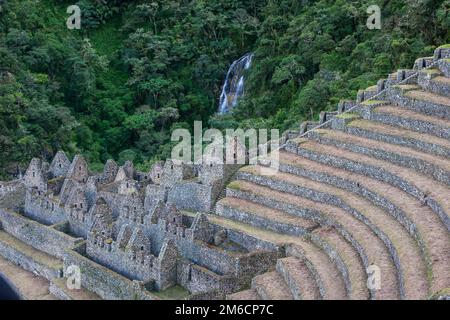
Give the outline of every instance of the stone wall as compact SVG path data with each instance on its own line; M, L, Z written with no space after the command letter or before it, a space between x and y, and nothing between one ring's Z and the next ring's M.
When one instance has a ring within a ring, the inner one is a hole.
M63 207L59 206L59 202L55 197L55 199L48 196L42 192L34 189L29 189L26 191L25 202L25 215L39 222L47 225L56 224L61 222L67 220L66 214Z
M128 278L148 282L156 278L156 257L150 256L149 258L143 259L135 257L134 260L132 255L120 249L116 246L112 247L111 245L103 244L93 244L89 242L87 244L87 256L92 260Z
M238 232L232 232L228 235L227 230L209 223L204 215L202 225L195 225L177 210L182 209L204 212L210 211L227 177L234 173L231 167L223 167L219 179L203 169L203 183L197 178L200 168L167 162L164 169L160 166L155 171L156 177L160 176L163 185L142 184L132 180L132 164L119 168L110 161L111 172L103 176L90 175L85 160L77 155L69 166L63 153L59 153L48 172L36 158L30 165L28 178L33 187L28 188L25 195L24 215L4 211L0 212L0 218L3 222L5 230L36 249L64 260L65 268L73 264L82 268L82 286L106 299L124 299L149 298L147 289L162 291L178 284L190 291L198 299L208 296L224 297L223 293L231 293L249 284L251 276L264 272L274 264L279 253L273 245ZM43 176L54 176L50 188L36 187L33 178L40 178L40 172ZM138 247L128 236L126 231L128 227L141 230L142 236ZM236 249L228 250L214 244L218 233L220 239L228 239L236 245ZM109 213L98 212L98 199L103 199L101 204ZM149 174L142 173L143 180L150 183ZM116 171L115 180L107 185L101 181L112 181ZM122 171L124 178L116 180ZM249 254L246 248L256 252ZM28 267L33 268L32 259Z
M17 213L7 211L3 209L0 209L0 220L2 224L2 228L7 232L25 243L37 249L62 259L65 248L70 248L74 246L83 239L74 238L54 228L43 225L27 218Z
M205 243L198 241L191 243L184 242L178 244L184 257L189 260L220 275L232 275L238 278L250 274L258 274L261 272L267 271L269 267L274 265L278 256L277 252L273 252L261 251L249 253L238 253L226 251L218 247L211 247Z
M61 277L62 265L55 265L50 265L46 263L37 257L34 256L33 253L28 250L24 250L23 246L17 246L18 239L11 238L14 243L8 242L0 241L0 255L9 261L19 266L23 269L32 272L37 275L44 277L49 280L56 278Z
M195 181L196 182L183 182L173 185L168 194L167 202L175 205L181 210L187 210L194 211L207 212L211 211L213 204L218 192L220 192L219 188L209 185L201 184Z
M109 269L94 262L85 256L86 248L86 243L81 243L72 250L67 250L64 255L64 271L66 272L67 268L72 265L80 267L81 273L81 285L88 290L95 293L104 299L117 300L157 300L156 296L152 296L149 292L145 292L141 283L136 281L132 281L129 279L116 273Z
M265 241L251 236L242 232L233 230L231 229L227 229L227 235L230 240L237 243L246 248L249 252L261 250L277 252L281 252L282 249L278 246L270 242Z
M17 192L23 185L23 182L20 180L16 180L7 182L0 181L0 197L1 197L9 193Z
M40 159L34 158L31 161L29 166L24 176L23 180L27 188L36 188L41 191L47 191L47 181L45 173L45 165Z

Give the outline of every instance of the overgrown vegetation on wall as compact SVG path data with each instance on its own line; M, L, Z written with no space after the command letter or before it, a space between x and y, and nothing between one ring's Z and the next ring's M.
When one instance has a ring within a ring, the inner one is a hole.
M410 67L416 57L430 54L435 47L450 40L450 1L418 0L367 1L250 0L189 0L112 1L0 0L0 179L13 174L33 156L51 157L59 148L71 154L82 152L97 170L110 157L122 162L129 159L145 167L156 159L170 156L170 134L175 127L192 128L194 119L218 128L234 127L258 127L286 129L298 126L301 121L316 117L321 110L335 108L339 99L354 97L357 89L373 84L397 67ZM247 75L246 94L232 114L224 116L215 116L222 83L230 62L249 51L256 53L253 64ZM66 8L73 4L79 5L82 11L82 30L68 30L66 26ZM382 30L370 30L366 28L367 6L378 3L382 11Z

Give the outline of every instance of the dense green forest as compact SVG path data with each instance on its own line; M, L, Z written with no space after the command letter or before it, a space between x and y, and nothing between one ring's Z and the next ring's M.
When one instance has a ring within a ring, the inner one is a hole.
M192 129L194 119L216 128L257 127L286 129L297 127L301 121L317 117L320 110L334 110L340 98L353 98L359 88L367 87L397 68L411 66L416 57L430 55L435 47L450 41L450 0L335 0L167 0L127 1L0 0L0 179L15 173L19 165L23 168L32 156L50 158L60 148L72 155L77 152L84 153L96 171L110 157L122 162L131 158L142 168L148 167L155 159L170 156L172 129L181 127ZM230 115L216 116L221 86L230 63L246 52L254 52L254 61L247 73L246 95ZM367 6L378 4L382 12L382 30L369 30L366 26ZM66 27L67 7L76 3L82 10L81 30L70 30Z

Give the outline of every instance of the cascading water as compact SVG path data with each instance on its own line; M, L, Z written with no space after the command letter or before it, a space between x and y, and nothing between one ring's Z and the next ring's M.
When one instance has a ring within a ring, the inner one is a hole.
M253 53L248 53L243 56L237 60L233 62L228 71L225 80L220 98L219 107L219 114L224 114L228 112L237 104L238 98L244 94L244 71L250 68L252 61L253 57Z

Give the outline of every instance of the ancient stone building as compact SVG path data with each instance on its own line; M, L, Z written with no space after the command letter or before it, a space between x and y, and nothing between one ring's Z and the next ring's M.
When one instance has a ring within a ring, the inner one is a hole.
M318 122L309 122L282 137L278 156L279 168L274 174L264 174L265 162L244 166L206 160L192 165L170 160L155 164L149 172L137 172L130 161L120 167L110 159L101 174L91 173L85 160L79 154L71 161L59 151L49 166L44 160L32 159L24 177L8 182L0 182L0 255L17 265L46 279L49 295L64 299L167 299L449 299L450 277L450 50L446 45L437 49L434 56L418 59L411 70L400 70L357 94L356 101L342 101L335 112L323 112ZM69 290L65 284L74 267L81 270L81 290ZM232 158L243 146L236 145L231 151ZM381 278L370 281L377 272Z
M53 178L64 177L66 176L71 164L65 153L61 151L58 151L50 165L49 171L52 179Z
M31 161L29 166L24 176L23 181L27 188L34 188L45 193L47 189L47 177L43 167L43 161L36 158Z

